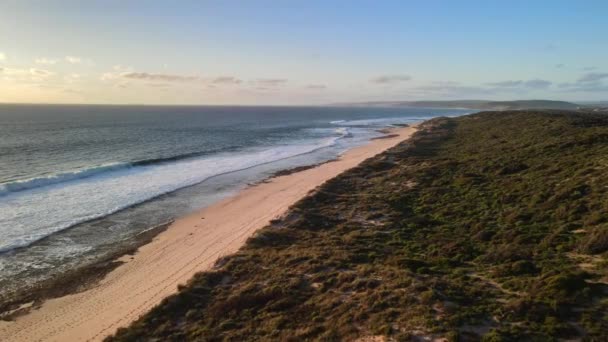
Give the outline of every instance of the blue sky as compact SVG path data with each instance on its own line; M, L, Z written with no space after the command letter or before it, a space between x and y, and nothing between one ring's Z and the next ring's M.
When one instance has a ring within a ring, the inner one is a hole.
M578 101L608 99L608 1L196 1L8 1L0 3L0 102L245 104L318 104L349 101L438 99L521 99L542 98Z

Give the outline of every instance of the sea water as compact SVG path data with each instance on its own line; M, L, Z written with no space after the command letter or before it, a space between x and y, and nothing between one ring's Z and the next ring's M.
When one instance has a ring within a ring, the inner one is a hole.
M438 116L464 115L464 110L407 108L163 106L0 105L0 296L96 261L132 240L142 232L224 198L253 182L259 181L278 170L326 161L381 134L378 130L392 125L417 122Z

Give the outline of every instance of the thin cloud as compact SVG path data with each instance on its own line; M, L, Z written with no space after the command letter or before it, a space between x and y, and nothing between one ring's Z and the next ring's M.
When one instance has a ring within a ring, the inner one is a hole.
M147 85L154 88L159 88L164 89L169 87L170 85L166 83L148 83Z
M120 75L115 73L109 72L105 73L104 73L100 76L100 80L103 81L107 81L116 79L120 77Z
M562 92L608 92L608 85L602 83L597 81L593 82L588 82L566 83L562 83L558 85L558 86Z
M241 84L242 82L243 81L239 79L234 77L228 76L221 76L223 77L218 77L212 80L211 82L212 84L221 85L234 85Z
M71 94L82 94L82 92L81 91L70 88L65 88L64 87L63 92Z
M579 78L577 82L581 83L594 82L600 81L606 78L608 78L608 73L588 73Z
M56 74L47 70L35 68L19 69L21 68L3 68L1 71L5 78L8 79L20 82L39 82L48 79Z
M66 75L64 78L64 80L68 83L73 83L78 81L83 77L79 74L73 73L72 74Z
M4 71L4 73L8 75L25 76L29 75L31 76L46 77L54 75L54 73L50 71L42 69L33 68L25 69L10 68L6 68L2 70Z
M260 90L264 90L268 87L276 87L281 86L287 83L289 81L286 79L279 79L267 78L263 78L261 79L257 79L256 81L258 85L258 89L263 88L264 88Z
M327 87L326 85L322 84L311 84L306 86L307 89L320 90L326 89Z
M455 86L460 85L460 82L454 81L435 81L432 83L441 86Z
M519 80L508 80L506 81L494 82L486 83L486 85L494 87L505 88L515 87L519 86L523 84L523 81Z
M532 79L534 80L529 80L525 82L524 83L525 86L529 88L538 89L545 89L551 86L552 82L546 80L538 79Z
M73 56L66 56L65 59L66 62L73 64L79 64L83 61L81 57Z
M38 58L35 61L36 64L47 65L53 65L57 63L58 62L56 59Z
M566 92L608 92L608 84L603 83L604 79L608 79L608 73L586 73L579 78L576 82L564 83L559 84L558 87L561 91Z
M197 76L189 76L170 74L162 74L142 72L127 72L121 74L121 77L128 79L137 80L159 81L168 82L190 82L202 80Z
M544 89L550 87L552 84L552 82L546 80L538 79L533 79L525 81L521 80L509 80L497 82L493 82L487 83L485 85L497 88L505 88L509 89L517 88L521 88Z
M54 73L50 71L42 69L30 68L29 71L31 75L42 77L47 77L53 75Z
M212 78L206 78L196 75L188 75L165 73L137 72L131 69L120 66L113 66L114 71L103 73L100 78L103 81L122 80L143 81L147 81L147 84L154 87L158 84L175 83L196 83L207 84L208 86L235 85L243 83L243 80L232 76L223 76ZM267 81L270 83L278 81Z
M429 92L435 95L458 96L468 96L487 95L496 93L494 88L460 85L447 85L435 85L423 86L411 89L411 90L419 92L426 96Z
M384 75L373 78L370 80L372 83L379 84L394 84L402 82L410 81L412 79L411 76L407 75L402 75L396 74L398 75Z

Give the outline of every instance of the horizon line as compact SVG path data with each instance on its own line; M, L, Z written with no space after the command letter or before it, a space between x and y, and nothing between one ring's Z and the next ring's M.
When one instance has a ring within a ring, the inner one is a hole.
M428 99L424 100L377 100L350 102L340 102L320 104L201 104L173 104L151 103L57 103L35 102L0 102L0 106L9 105L58 106L138 106L171 107L261 107L324 107L356 105L361 105L375 103L400 103L409 102L413 103L420 102L451 102L464 101L499 102L532 101L558 101L576 104L605 103L608 99L604 100L596 100L574 101L559 99L524 99L502 100L478 99L459 99L439 100Z

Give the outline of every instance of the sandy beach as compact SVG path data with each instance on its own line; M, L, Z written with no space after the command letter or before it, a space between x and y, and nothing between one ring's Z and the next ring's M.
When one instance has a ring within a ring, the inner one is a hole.
M265 226L271 220L279 217L293 204L319 185L344 171L408 138L415 130L414 126L392 130L385 139L376 139L363 146L348 151L337 160L310 169L271 179L266 182L249 187L236 195L175 221L168 229L157 236L152 242L141 247L135 255L123 256L124 263L111 272L95 286L83 292L48 300L40 307L9 322L0 320L0 341L97 341L115 332L117 328L126 326L156 305L163 299L177 290L177 285L185 283L196 273L210 269L219 257L233 253L257 230Z

